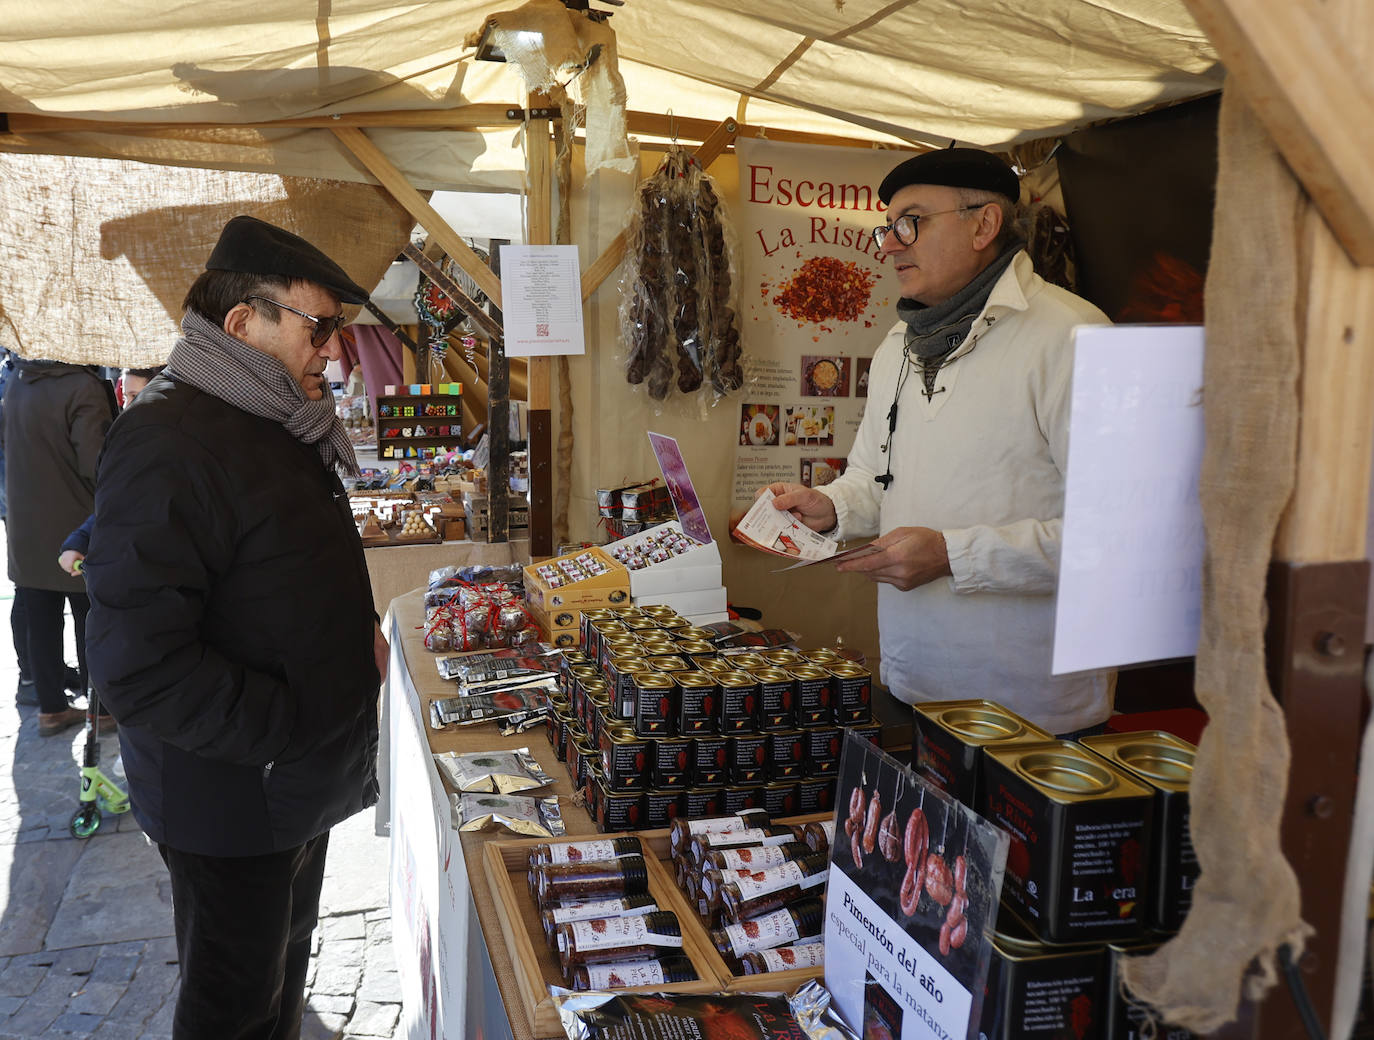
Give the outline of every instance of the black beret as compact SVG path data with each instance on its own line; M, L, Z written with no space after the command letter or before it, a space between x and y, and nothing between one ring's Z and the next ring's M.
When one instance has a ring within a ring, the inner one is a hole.
M893 169L882 181L878 192L880 201L886 206L899 190L910 185L936 185L994 192L1008 197L1014 203L1019 199L1020 185L1017 176L1007 164L992 153L976 148L952 147L923 153L905 161Z
M330 291L345 303L362 304L368 302L369 294L352 280L337 264L316 247L301 237L251 216L241 215L233 218L225 225L206 265L206 270L280 276L313 282Z

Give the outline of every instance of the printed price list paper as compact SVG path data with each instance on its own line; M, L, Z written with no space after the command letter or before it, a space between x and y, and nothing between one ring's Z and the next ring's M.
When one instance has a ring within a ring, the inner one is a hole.
M500 247L505 349L507 356L526 356L580 355L585 353L580 267L577 247L558 245L504 245Z

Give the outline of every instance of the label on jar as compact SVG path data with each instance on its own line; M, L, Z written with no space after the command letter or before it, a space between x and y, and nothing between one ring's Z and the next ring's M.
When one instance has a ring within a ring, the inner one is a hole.
M829 870L823 870L808 876L797 862L788 862L779 866L739 879L737 883L741 898L747 900L771 893L795 885L805 890L825 883Z
M549 846L549 862L553 864L561 864L588 861L599 861L619 858L619 854L615 851L615 840L594 840Z
M780 865L790 861L789 856L780 845L721 850L725 870L744 869L750 871L760 870Z
M820 966L824 964L824 943L815 942L801 945L789 946L761 951L760 955L764 962L768 971L780 971L795 968Z
M627 901L623 899L612 899L595 901L555 908L551 911L554 922L558 924L590 920L618 915L631 916L638 916L654 912L658 909L656 903L648 902L641 906L627 906Z
M724 930L736 956L751 952L757 952L797 942L800 938L790 911L783 909L756 918L725 926Z
M620 988L662 984L668 981L665 976L662 962L652 960L612 964L590 965L586 968L590 989Z
M778 845L795 839L793 835L785 831L775 834L769 834L764 830L757 827L744 830L713 833L709 839L708 848L715 849L731 846Z
M620 918L604 918L593 920L573 922L571 926L572 934L576 948L584 951L646 945L682 948L684 939L679 935L672 935L651 931L643 916Z

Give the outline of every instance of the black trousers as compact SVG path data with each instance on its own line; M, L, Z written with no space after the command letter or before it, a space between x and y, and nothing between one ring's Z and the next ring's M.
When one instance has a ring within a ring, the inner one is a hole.
M85 627L91 601L85 594L21 587L15 587L16 606L21 611L27 627L28 671L34 681L41 711L47 713L64 711L68 706L65 691L64 608L69 602L74 623L80 675L84 687L86 678Z
M10 622L20 682L32 682L32 677L29 666L27 639L28 628L23 603L16 590L10 613Z
M175 928L181 977L173 1024L173 1040L297 1040L304 1009L304 989L313 932L316 925L328 843L328 831L301 846L271 855L236 858L201 856L158 845L171 875Z

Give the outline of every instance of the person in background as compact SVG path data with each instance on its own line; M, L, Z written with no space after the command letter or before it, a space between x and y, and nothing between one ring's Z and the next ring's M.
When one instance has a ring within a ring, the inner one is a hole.
M1099 728L1111 714L1115 674L1103 671L1056 677L1050 674L1062 521L1074 326L1108 323L1100 309L1037 276L1014 223L1019 185L1015 172L993 154L972 148L951 148L919 154L894 168L878 188L890 222L872 231L879 252L890 260L901 290L897 322L872 362L869 400L844 473L821 489L785 483L771 484L777 508L790 511L811 529L845 539L876 535L876 552L835 565L878 583L878 614L883 680L906 702L974 698L995 700L1053 733L1069 736Z
M4 397L3 435L6 464L7 535L9 576L14 583L17 606L24 618L29 673L33 678L39 706L38 730L41 737L53 736L84 721L84 711L69 706L66 691L70 685L84 691L86 676L85 625L89 603L83 583L52 567L64 535L89 515L93 507L97 460L115 411L112 386L92 367L45 360L18 358ZM69 607L73 618L78 662L76 682L68 675L64 654L64 610Z
M37 705L38 701L35 684L28 667L27 641L27 629L20 606L20 598L16 596L12 600L10 619L13 643L19 676L16 697L17 703L23 705ZM14 355L6 348L0 346L0 522L6 522L5 471L3 445L3 408L4 392L15 369Z
M181 979L172 1025L175 1039L285 1040L299 1035L312 933L316 925L330 827L377 800L378 690L389 651L376 617L361 543L336 469L358 473L355 455L322 377L327 362L340 354L341 302L364 303L368 294L318 248L294 234L246 215L230 219L184 302L183 331L164 370L114 424L100 462L93 531L84 569L92 604L88 641L93 683L116 721L134 815L168 864Z
M95 517L93 512L85 521L68 535L62 544L58 564L63 571L77 577L81 572L85 556L88 548ZM116 399L122 409L127 409L151 379L161 372L160 368L123 369L116 393ZM102 719L102 730L108 725Z

